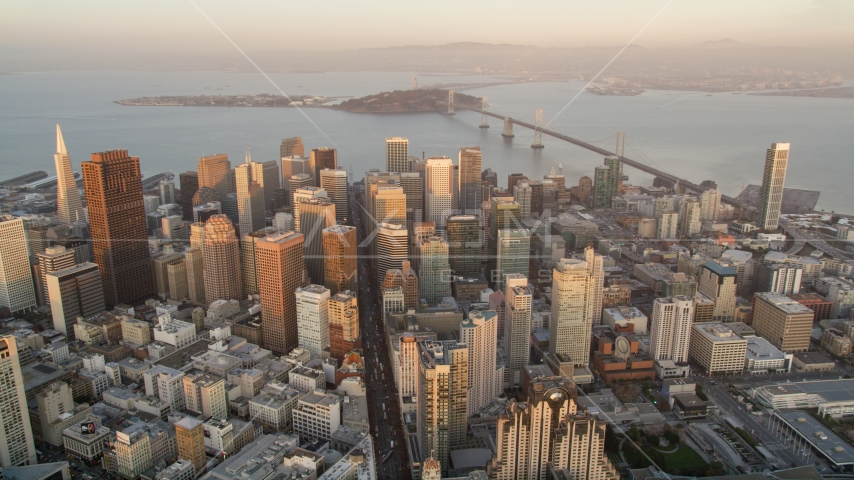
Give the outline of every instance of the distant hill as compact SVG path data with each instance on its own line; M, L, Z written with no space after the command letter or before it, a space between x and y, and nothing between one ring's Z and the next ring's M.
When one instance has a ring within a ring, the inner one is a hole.
M385 92L360 98L347 100L338 105L331 107L338 110L342 110L354 113L405 113L445 111L447 109L448 95L447 90L433 89L418 89L416 90L399 90L391 92ZM454 98L455 104L473 106L478 105L479 99L472 96L460 93L456 93Z
M718 49L741 48L758 48L757 46L736 41L727 37L726 39L705 41L694 45L690 48L705 49Z
M551 75L557 78L589 79L614 57L623 46L618 44L598 47L559 48L525 45L460 42L434 45L406 45L377 48L365 48L342 51L252 51L253 60L268 72L388 71L465 74L480 72L494 75L517 74ZM651 48L632 44L608 68L607 75L644 77L701 78L729 74L786 71L789 77L812 74L827 76L839 75L854 78L854 46L810 48L754 46L730 39L721 39L678 48ZM252 71L252 67L239 55L204 53L193 54L153 52L132 55L98 56L79 58L72 56L40 57L29 52L0 47L5 71L106 69L149 70L193 70Z

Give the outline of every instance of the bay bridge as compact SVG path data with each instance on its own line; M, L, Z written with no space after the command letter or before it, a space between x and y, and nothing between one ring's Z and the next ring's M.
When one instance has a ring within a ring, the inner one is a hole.
M513 125L517 125L534 131L534 142L531 148L544 148L541 139L543 134L568 142L593 152L606 156L618 156L623 164L652 175L696 194L702 193L705 189L698 184L691 182L687 179L681 178L627 157L620 152L613 152L586 142L555 131L543 128L542 121L542 110L538 109L535 115L536 119L534 124L495 113L488 110L487 97L483 97L480 108L468 105L454 105L454 90L449 90L448 110L447 114L451 115L455 114L455 108L482 113L481 128L488 128L487 117L491 117L502 120L504 124L502 136L510 139L514 136ZM741 203L731 196L721 195L721 201L739 207Z

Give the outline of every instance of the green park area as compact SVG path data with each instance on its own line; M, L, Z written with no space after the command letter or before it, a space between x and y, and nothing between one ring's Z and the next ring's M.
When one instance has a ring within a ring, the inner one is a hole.
M723 475L726 471L720 462L707 463L696 451L681 441L671 441L669 445L665 447L658 446L658 436L654 435L646 435L632 428L622 446L622 452L627 463L633 468L642 468L650 465L650 458L655 465L671 475L696 476L700 477L704 476ZM635 445L640 445L645 455L639 451ZM634 437L634 444L630 440Z

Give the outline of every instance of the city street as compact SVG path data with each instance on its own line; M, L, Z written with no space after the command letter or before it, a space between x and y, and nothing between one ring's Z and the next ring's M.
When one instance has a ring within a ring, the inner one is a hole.
M42 442L36 442L36 447L41 453L38 457L38 463L50 463L55 462L68 461L71 469L71 476L75 479L80 478L85 480L87 478L107 478L106 472L101 468L99 464L95 466L89 466L83 461L63 451L62 447L55 447Z
M405 444L391 361L384 338L384 331L382 321L381 303L377 301L379 286L372 285L372 281L375 277L373 270L369 247L358 247L358 299L360 311L360 326L363 344L369 416L374 442L378 476L382 479L411 479L407 450ZM361 207L355 196L350 193L351 216L357 229L357 235L360 246L364 237L361 222ZM383 460L388 451L394 451L384 463Z
M832 246L816 235L810 232L807 232L790 224L786 219L781 217L779 220L779 225L782 230L793 238L796 242L795 246L805 243L808 243L817 249L829 255L846 259L851 258L851 254L840 249ZM786 253L796 253L793 248Z

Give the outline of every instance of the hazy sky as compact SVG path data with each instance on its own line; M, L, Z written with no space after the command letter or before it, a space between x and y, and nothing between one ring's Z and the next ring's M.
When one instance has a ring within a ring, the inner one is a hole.
M462 41L521 44L549 47L603 46L622 45L667 4L669 0L542 0L538 1L478 0L458 1L325 0L305 1L280 0L192 0L245 50L336 50L416 44L441 44ZM118 49L130 52L235 52L188 0L0 0L0 48L106 53ZM809 46L854 44L854 0L675 0L635 43L645 46L680 46L726 38L758 45L788 45Z

